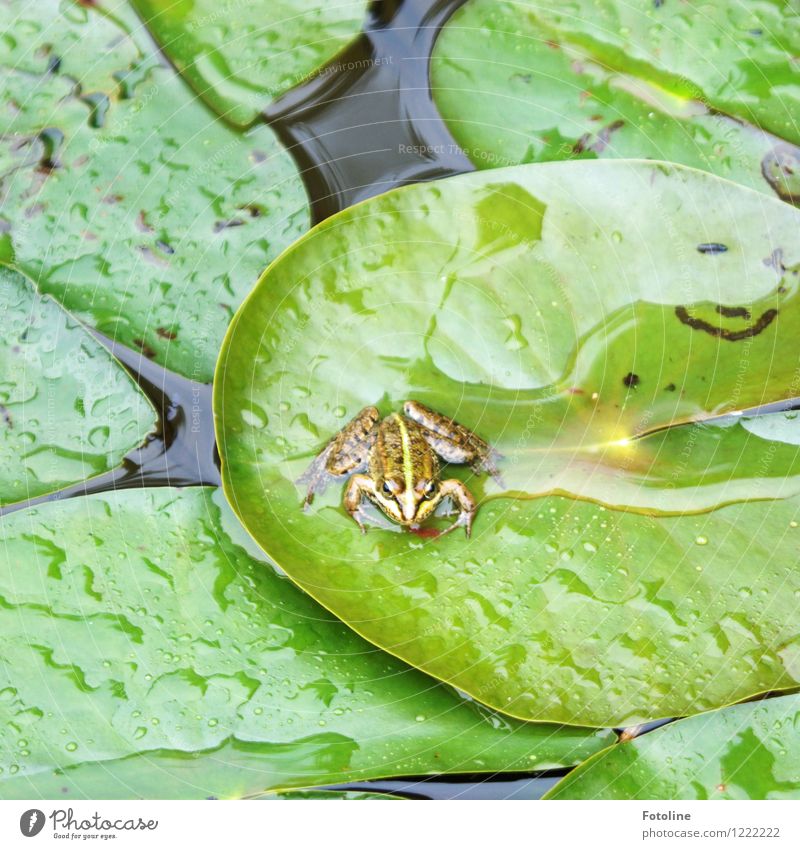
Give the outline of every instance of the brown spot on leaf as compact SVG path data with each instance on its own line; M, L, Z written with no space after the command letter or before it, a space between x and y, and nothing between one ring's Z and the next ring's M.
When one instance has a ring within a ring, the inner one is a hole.
M239 218L232 218L234 219L222 220L218 220L214 225L214 232L218 233L228 228L236 227L244 225L245 221Z
M600 155L609 144L612 134L624 126L624 121L620 120L615 120L603 128L594 136L588 133L583 135L573 146L573 151L577 154L590 150Z
M146 219L146 213L144 210L140 210L136 220L136 226L141 232L150 233L154 232L154 228L150 226Z
M137 338L133 340L134 345L139 349L144 356L150 359L154 359L157 353L146 343L141 338Z
M719 304L716 307L716 311L721 315L725 317L737 317L747 319L751 319L751 312L745 307L730 307Z
M638 386L640 382L640 378L636 373L630 372L623 378L623 382L625 386L630 388L634 388Z
M424 539L433 539L442 535L443 531L439 529L431 527L412 527L408 529L414 535Z
M172 340L177 339L177 333L174 332L163 327L158 327L156 331L158 336L163 339Z
M675 308L676 317L684 324L694 329L703 331L714 337L723 339L727 341L739 341L743 339L754 337L767 328L777 316L779 310L772 308L767 310L752 324L744 329L735 331L714 325L702 319L690 315L685 307L679 306Z

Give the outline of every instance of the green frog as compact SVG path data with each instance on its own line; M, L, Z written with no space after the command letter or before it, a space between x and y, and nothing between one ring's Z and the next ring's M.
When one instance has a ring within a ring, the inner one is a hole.
M469 537L477 506L476 501L464 483L455 479L440 481L439 457L452 464L469 464L476 473L487 472L500 482L496 462L501 456L475 434L463 426L416 401L405 401L402 415L394 413L382 418L376 407L368 406L338 432L314 460L297 483L308 486L304 509L312 502L315 493L323 490L332 478L351 476L345 489L344 506L364 534L366 530L362 505L365 496L376 505L391 519L405 527L415 529L433 514L442 500L449 497L459 511L458 518L447 531L462 526Z

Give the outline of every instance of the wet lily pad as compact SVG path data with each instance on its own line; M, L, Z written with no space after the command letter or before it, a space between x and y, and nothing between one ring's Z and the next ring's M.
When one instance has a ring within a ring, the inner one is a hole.
M438 39L430 71L436 104L456 139L479 168L575 158L648 158L675 161L712 172L791 201L800 200L800 128L796 122L800 101L796 56L800 50L800 18L795 7L781 1L706 4L577 0L568 4L528 0L469 0L450 20Z
M647 799L702 800L712 799L761 800L800 799L800 740L796 732L800 719L800 696L790 695L731 707L676 722L628 742L618 744L588 759L544 796L553 799Z
M0 526L0 625L3 661L0 679L0 795L4 798L94 798L243 796L270 790L429 772L514 770L576 763L609 743L610 733L512 723L481 709L366 643L273 570L232 515L219 490L162 488L124 491L50 503L6 516Z
M339 0L332 2L317 0L255 0L251 2L221 5L213 0L131 0L179 71L214 110L231 122L241 126L249 126L274 98L300 83L333 57L360 32L368 6L367 0Z
M764 419L736 413L798 395L800 213L791 206L698 171L658 162L561 162L478 173L398 190L345 211L315 228L268 270L233 322L220 357L215 383L215 412L226 494L252 535L295 581L369 640L494 707L523 718L602 726L695 712L800 681L794 648L800 623L800 575L795 567L800 513L800 422L792 411ZM443 474L462 478L481 502L471 540L460 532L434 539L378 526L362 537L342 506L342 486L332 485L304 514L296 479L328 439L364 406L375 403L383 414L398 411L410 397L456 419L499 449L505 486L454 466Z
M156 424L156 412L124 369L104 347L50 298L39 296L30 281L16 271L0 266L0 310L3 332L0 336L0 506L47 493L116 467L127 453L143 443Z
M132 12L124 4L36 3L12 0L10 25L0 57L0 90L9 106L0 120L0 258L12 260L50 294L87 323L174 370L199 381L209 381L221 340L232 314L267 263L308 226L305 194L295 167L265 125L241 134L219 123L172 70L163 67ZM85 60L91 49L100 54L97 62Z

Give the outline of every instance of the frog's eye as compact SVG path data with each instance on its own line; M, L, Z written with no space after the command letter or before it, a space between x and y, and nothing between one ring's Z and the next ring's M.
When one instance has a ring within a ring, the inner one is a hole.
M382 489L385 494L390 495L393 493L392 487L390 485L388 481L384 481Z
M433 481L429 481L426 485L423 490L423 497L427 499L431 498L435 492L435 484Z

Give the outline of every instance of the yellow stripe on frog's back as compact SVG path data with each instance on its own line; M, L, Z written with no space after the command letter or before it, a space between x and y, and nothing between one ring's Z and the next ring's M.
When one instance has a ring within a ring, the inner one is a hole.
M402 416L396 413L392 415L397 425L400 432L403 457L403 467L406 491L411 491L414 485L410 438L407 426Z

